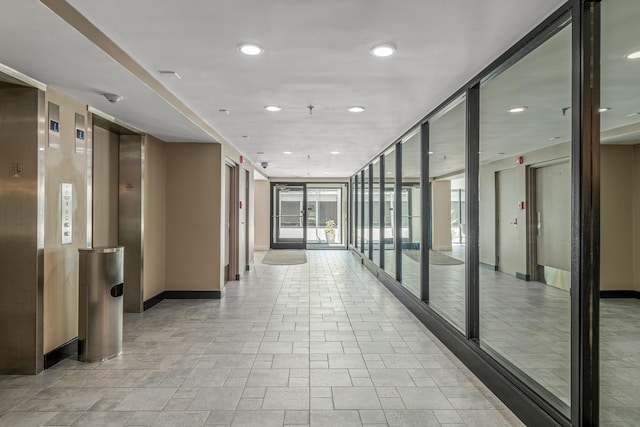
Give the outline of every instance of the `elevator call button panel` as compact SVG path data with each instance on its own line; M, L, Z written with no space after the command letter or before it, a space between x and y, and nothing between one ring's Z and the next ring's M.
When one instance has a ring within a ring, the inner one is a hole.
M61 183L61 244L72 244L73 234L73 227L72 229L73 220L72 216L73 212L73 185L70 183Z

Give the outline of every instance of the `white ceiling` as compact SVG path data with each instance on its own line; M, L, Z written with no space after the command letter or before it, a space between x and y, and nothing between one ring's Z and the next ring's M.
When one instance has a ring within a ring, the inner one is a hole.
M348 0L193 0L183 1L135 0L69 0L74 7L203 120L254 163L269 162L265 173L273 177L348 177L560 6L564 0L515 0ZM173 142L214 142L213 133L196 125L139 76L132 73L37 0L4 0L0 23L0 62L162 139ZM399 48L396 56L383 59L370 56L369 49L379 42L392 42ZM264 45L265 53L257 57L245 57L235 47L245 40ZM100 95L107 91L125 96L119 104L110 104ZM183 80L167 79L159 75L158 70L175 70ZM367 111L360 114L346 113L347 106L364 105ZM267 113L262 107L272 104L285 108L279 113ZM305 107L315 105L312 116ZM228 109L230 114L220 114L219 109Z

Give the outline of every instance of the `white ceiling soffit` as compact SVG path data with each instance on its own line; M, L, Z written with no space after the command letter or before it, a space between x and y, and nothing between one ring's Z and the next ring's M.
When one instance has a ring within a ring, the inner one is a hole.
M332 177L349 176L560 6L565 1L461 0L438 1L340 0L313 1L295 0L192 0L185 2L149 0L73 0L69 3L217 133L239 148L253 163L269 162L266 172L269 176ZM164 140L212 142L211 132L202 130L139 79L36 0L5 0L0 18L0 61L53 87ZM394 57L381 59L368 53L373 44L391 42L399 49ZM245 57L238 52L237 45L247 40L263 45L266 51L258 57ZM104 91L123 95L124 101L110 105L101 95ZM175 70L183 79L165 79L158 70ZM346 113L347 106L365 105L364 113ZM284 107L279 113L268 113L262 107L273 104ZM316 106L310 116L308 105Z

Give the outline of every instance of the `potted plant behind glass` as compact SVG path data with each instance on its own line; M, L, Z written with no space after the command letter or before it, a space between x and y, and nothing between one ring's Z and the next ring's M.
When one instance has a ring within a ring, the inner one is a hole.
M325 224L325 228L324 230L327 242L328 243L334 243L335 241L335 231L336 225L335 221L330 219L331 220L326 221Z

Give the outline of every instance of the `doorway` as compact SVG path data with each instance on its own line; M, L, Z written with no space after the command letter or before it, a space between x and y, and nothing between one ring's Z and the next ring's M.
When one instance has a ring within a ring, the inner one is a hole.
M518 276L518 272L525 269L519 265L520 254L525 245L524 236L521 232L524 228L524 222L518 203L522 198L522 192L519 186L518 173L517 169L508 169L497 172L495 177L496 189L496 229L497 233L496 240L496 263L498 271L514 276Z
M571 169L569 160L560 163L548 164L531 168L530 182L532 186L533 200L532 212L533 219L532 223L535 247L531 252L533 258L531 262L535 280L556 287L566 290L570 290L571 252Z
M271 243L270 247L273 249L305 249L307 228L305 227L307 215L306 214L306 184L302 183L272 183L271 188L271 210L272 214L271 227Z
M270 248L275 249L346 249L347 235L347 228L348 187L346 183L271 183L271 237Z

